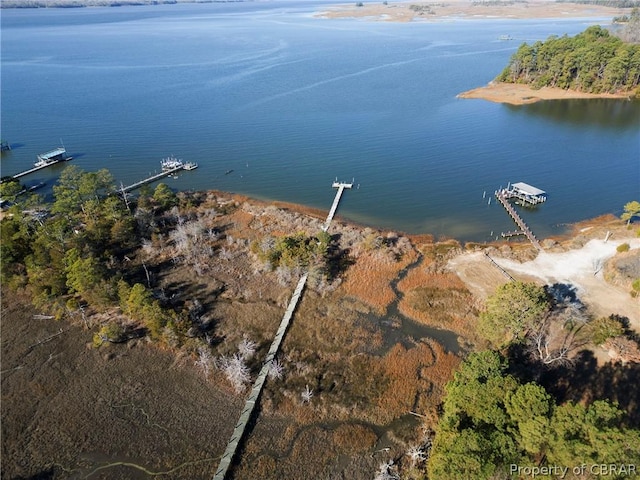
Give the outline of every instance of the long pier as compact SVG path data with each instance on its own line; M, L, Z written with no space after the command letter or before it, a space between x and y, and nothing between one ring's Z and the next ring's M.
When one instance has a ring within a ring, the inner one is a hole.
M505 189L495 191L495 196L518 226L520 227L521 233L526 236L536 249L540 251L543 250L539 242L533 233L513 207L508 201L508 194ZM514 232L510 232L510 236L514 236Z
M123 193L127 193L140 187L146 184L151 183L155 181L168 176L176 172L183 170L185 166L181 166L183 165L166 170L163 170L162 172L149 177L123 188L119 189L119 192Z
M213 480L224 480L229 468L238 448L255 407L258 402L269 372L292 319L299 300L302 295L309 272L305 272L298 282L267 355L244 406L239 419L235 426L230 440L222 457L217 470L214 475ZM338 189L329 214L322 228L323 231L327 231L337 208L342 193L345 188L352 188L352 184L334 182L333 187Z
M235 426L232 435L215 474L212 480L224 480L241 440L242 440L245 430L261 394L262 390L271 367L288 327L307 280L308 273L305 273L300 279L292 297L261 369L254 383L238 421Z
M323 231L327 231L334 216L336 212L343 192L345 188L352 189L353 183L336 182L332 183L332 187L338 189L332 205L328 215L322 228Z
M70 159L60 161L52 162L48 164L41 165L30 169L19 173L12 176L12 178L17 179L27 175L56 164L61 163L65 161L71 160L71 158L68 158Z

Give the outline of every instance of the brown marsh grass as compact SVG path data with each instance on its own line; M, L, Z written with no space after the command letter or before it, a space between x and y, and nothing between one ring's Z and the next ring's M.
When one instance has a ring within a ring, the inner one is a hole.
M422 266L411 270L398 284L398 289L403 293L403 297L399 303L400 312L418 322L451 330L466 337L473 337L475 329L476 311L474 298L465 285L455 273L449 272L431 272L429 268Z
M349 268L345 281L342 286L343 292L359 299L371 307L374 312L380 315L384 314L388 306L394 301L396 297L389 283L398 276L399 272L417 258L417 254L412 251L406 254L398 261L379 251L365 251L358 258L357 262Z

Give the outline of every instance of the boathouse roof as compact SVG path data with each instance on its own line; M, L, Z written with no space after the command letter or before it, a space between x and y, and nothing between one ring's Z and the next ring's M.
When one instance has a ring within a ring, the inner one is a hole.
M518 182L511 185L512 188L526 195L533 196L544 195L546 192L528 184L522 182Z
M64 154L66 153L66 150L62 147L60 147L45 153L38 155L39 158L46 159L51 159Z

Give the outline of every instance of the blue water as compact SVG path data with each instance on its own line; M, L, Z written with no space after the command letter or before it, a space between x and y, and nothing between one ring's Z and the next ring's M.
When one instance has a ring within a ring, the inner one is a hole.
M334 193L330 186L335 177L356 182L360 188L345 195L339 213L349 219L390 229L483 241L514 226L500 206L486 202L496 188L521 180L548 191L550 200L536 211L523 214L539 237L560 232L565 224L605 213L620 213L625 202L640 197L640 102L619 101L560 101L518 107L455 98L460 92L486 84L499 73L522 40L532 42L554 34L576 34L595 20L460 20L404 23L372 22L355 19L329 20L312 16L330 3L282 1L107 8L2 10L1 134L14 148L2 157L2 176L29 168L37 154L59 145L61 139L77 165L88 171L108 167L118 182L131 183L158 169L160 160L170 154L200 164L199 169L165 181L175 189L220 189L329 209ZM52 184L62 167L56 166L25 178L27 183L45 180ZM498 41L506 33L515 40Z

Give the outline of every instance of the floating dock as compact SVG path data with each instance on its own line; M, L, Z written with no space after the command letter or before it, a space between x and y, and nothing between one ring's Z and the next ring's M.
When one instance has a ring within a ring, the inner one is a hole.
M533 246L540 251L543 250L539 242L533 233L508 200L515 198L526 204L534 206L546 201L546 192L524 183L516 183L505 189L500 189L495 192L495 196L521 230L503 233L502 236L506 238L513 236L522 235L526 236Z
M245 433L246 428L257 403L269 372L291 321L298 302L303 292L307 280L308 272L305 272L299 281L294 292L262 367L254 383L238 421L235 426L232 435L212 480L224 480L233 459ZM352 184L340 183L336 181L332 186L338 190L329 214L322 230L327 231L337 208L341 195L345 188L352 188Z

